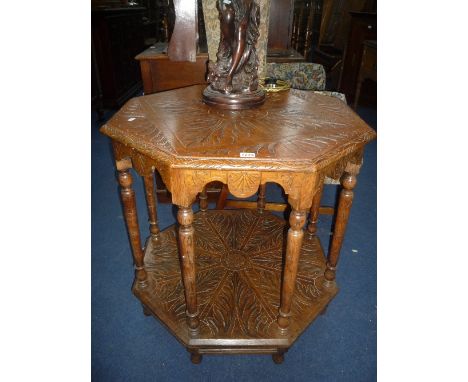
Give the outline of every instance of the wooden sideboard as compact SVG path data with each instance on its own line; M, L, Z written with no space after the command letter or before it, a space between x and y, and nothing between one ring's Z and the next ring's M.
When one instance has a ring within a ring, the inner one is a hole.
M285 352L327 306L337 293L336 270L365 145L375 137L375 132L341 100L324 95L291 91L268 94L265 103L258 108L231 112L210 107L201 102L204 84L133 98L100 130L112 139L125 217L135 266L133 292L143 305L144 313L158 318L189 351L193 363L199 363L203 354L233 354L246 353L271 354L275 363L282 363ZM265 210L265 194L260 192L256 210L209 210L204 187L214 180L227 184L232 195L243 198L253 195L269 181L283 186L291 209L289 223ZM330 249L326 257L316 233L324 176L340 179L342 185ZM177 224L160 232L158 224L154 174L157 169L172 194L173 203L178 206ZM149 220L149 238L141 241L131 168L143 178ZM201 212L193 213L192 206L199 194ZM310 211L309 222L304 229Z

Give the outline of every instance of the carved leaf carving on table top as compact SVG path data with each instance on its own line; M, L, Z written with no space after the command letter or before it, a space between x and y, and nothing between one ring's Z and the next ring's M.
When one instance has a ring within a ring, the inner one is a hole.
M171 154L176 154L173 141L170 136L165 135L160 128L156 128L149 118L148 120L147 110L140 101L136 98L130 100L104 127L107 135L117 138L125 135L125 143L142 150L147 149L151 150L157 148Z
M179 117L184 120L185 127L182 135L178 136L178 140L182 143L185 149L192 149L200 154L211 155L239 156L239 152L252 152L261 157L277 157L286 153L290 155L296 149L306 153L312 150L325 148L337 143L341 139L349 138L349 134L346 130L328 134L311 134L310 132L325 127L330 129L347 126L343 123L331 121L326 122L312 113L293 107L287 107L268 112L245 110L241 112L215 111L208 113L204 110L196 109ZM252 137L255 137L255 145L250 144ZM310 134L304 135L307 130Z
M223 160L242 162L240 152L254 153L257 159L265 159L296 162L318 158L322 160L337 153L345 145L355 145L366 142L375 137L375 133L344 104L340 100L321 95L313 95L310 100L304 100L291 94L273 95L260 108L238 111L219 110L205 105L201 100L202 87L197 86L132 99L103 127L102 131L113 138L126 144L130 144L139 151L154 158L165 153L174 156L167 158L174 164L205 157L210 161Z
M269 213L260 214L250 210L211 211L194 215L197 295L201 337L206 338L263 338L272 334L276 327L276 322L280 300L280 295L284 242L288 228L285 222ZM179 264L177 248L176 231L172 228L169 234L163 233L164 240L159 247L146 255L145 260L152 296L162 303L174 320L183 323L185 319L185 302ZM318 278L323 277L324 267L324 259L319 255L318 242L304 241L296 285L297 294L293 297L293 315L307 314L316 299L321 299Z

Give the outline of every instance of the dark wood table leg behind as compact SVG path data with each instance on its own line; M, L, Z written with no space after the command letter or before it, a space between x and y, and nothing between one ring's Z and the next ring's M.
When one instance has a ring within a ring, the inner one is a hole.
M346 172L342 176L340 180L342 187L343 187L340 193L338 205L336 213L335 226L327 260L327 267L324 274L325 280L325 286L330 286L335 283L336 274L336 270L347 224L353 199L354 195L353 190L356 184L356 175Z
M312 235L315 235L317 230L317 224L320 210L320 206L321 198L323 190L324 182L324 178L323 175L320 179L319 187L313 199L312 205L310 210L309 221L307 228L308 233Z
M160 230L158 225L157 210L157 199L155 195L155 184L154 173L152 173L143 177L146 198L150 228L151 237L153 241L157 242L159 237Z
M265 209L266 203L266 184L261 184L259 188L258 194L257 205L257 209L259 213L263 213Z
M206 188L206 186L205 186L202 191L199 195L199 203L200 211L205 212L207 211L208 207L208 198Z

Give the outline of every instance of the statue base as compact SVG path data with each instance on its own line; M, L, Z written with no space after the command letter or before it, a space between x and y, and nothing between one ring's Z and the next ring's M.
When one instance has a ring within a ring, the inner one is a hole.
M255 91L246 93L236 93L226 94L212 89L209 85L203 92L203 102L211 106L223 109L234 110L250 109L262 105L265 100L265 91L259 88Z

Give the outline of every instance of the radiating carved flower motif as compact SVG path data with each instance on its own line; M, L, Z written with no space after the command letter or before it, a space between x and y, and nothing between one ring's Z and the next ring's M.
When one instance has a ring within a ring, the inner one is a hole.
M252 210L227 211L223 210L196 214L194 222L197 277L197 295L201 335L205 338L257 338L271 335L276 329L276 322L280 300L281 277L285 235L287 231L284 221L269 213L260 214ZM172 228L167 231L161 246L147 255L145 261L150 280L151 296L157 296L174 321L185 322L185 302L180 275L180 266L177 253L176 231ZM323 276L323 260L318 255L318 242L305 240L302 250L292 310L293 314L300 315L307 312L321 294L317 279Z

